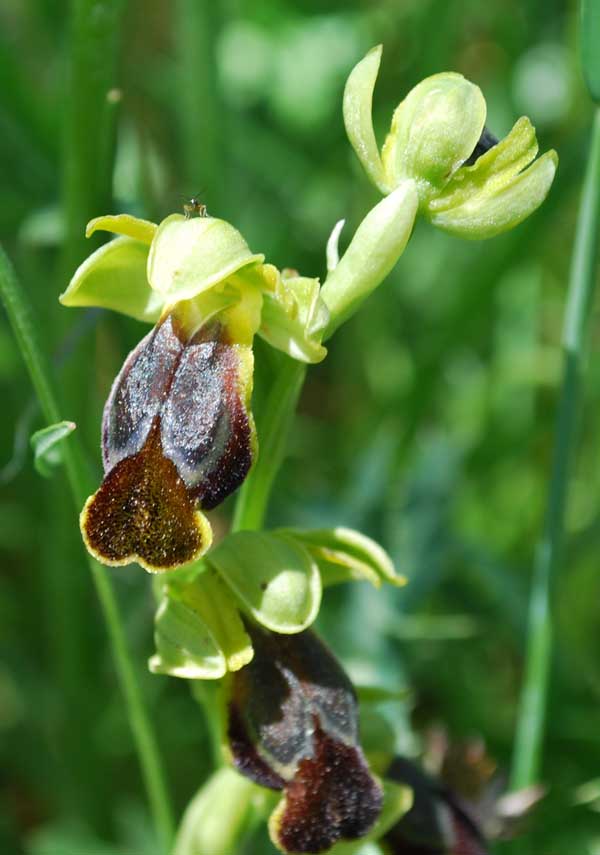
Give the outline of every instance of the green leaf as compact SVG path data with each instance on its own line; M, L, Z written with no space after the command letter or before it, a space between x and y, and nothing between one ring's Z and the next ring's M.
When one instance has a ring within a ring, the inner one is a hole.
M250 640L245 631L229 592L214 571L209 570L190 581L168 582L164 584L155 620L155 641L157 653L149 660L149 668L154 673L161 673L188 679L220 679L228 670L235 671L250 661L253 654Z
M129 237L120 237L102 246L86 259L76 271L67 289L59 298L63 305L71 307L94 306L117 311L141 321L155 323L161 315L164 301L162 297L151 289L148 283L147 274L148 247L144 243Z
M314 620L318 612L321 598L321 581L318 567L306 549L296 541L283 536L261 532L241 531L228 536L210 552L209 559L235 594L242 606L261 624L272 631L286 634L299 632L307 628Z
M295 529L282 529L278 532L306 546L318 565L325 585L349 581L368 581L376 587L380 587L382 581L398 586L406 584L406 579L397 573L388 554L372 539L352 529L341 527L330 529L317 529L313 530Z
M35 432L31 437L30 441L34 454L34 465L38 473L45 477L51 477L57 467L63 463L62 451L60 445L65 438L76 429L76 423L69 421L62 421Z
M600 0L581 0L580 39L582 63L584 78L593 101L600 105Z

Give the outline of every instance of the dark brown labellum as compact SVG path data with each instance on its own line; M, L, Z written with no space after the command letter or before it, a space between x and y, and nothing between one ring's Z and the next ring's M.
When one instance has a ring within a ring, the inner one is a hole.
M113 386L104 411L103 436L104 483L86 508L81 522L88 547L103 561L120 564L138 558L150 569L167 569L191 560L202 551L202 524L195 509L197 501L204 510L214 508L242 483L253 461L254 427L245 403L251 379L252 357L250 347L229 343L224 329L216 322L200 329L188 340L174 318L168 315L130 354Z
M248 625L255 653L252 663L233 675L229 714L229 738L235 766L244 774L263 786L285 790L285 798L276 812L272 830L279 846L289 853L316 853L326 851L338 840L359 838L367 833L378 817L382 803L382 790L370 773L358 741L357 726L357 703L352 685L336 660L314 633L308 631L292 636L276 635Z

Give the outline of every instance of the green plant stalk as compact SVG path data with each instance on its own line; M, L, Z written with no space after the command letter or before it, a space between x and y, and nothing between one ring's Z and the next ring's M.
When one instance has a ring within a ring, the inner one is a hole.
M127 712L157 833L163 844L165 853L169 853L174 833L174 825L164 775L155 737L142 697L111 581L104 567L89 557L88 562L102 610L120 684L126 703ZM50 370L38 343L32 312L8 258L0 246L0 294L16 337L45 419L50 424L62 420L51 378ZM67 477L75 505L79 509L91 491L82 453L76 436L72 435L62 445L63 454Z
M524 680L518 716L511 782L515 790L535 783L540 773L553 635L551 601L554 581L561 564L569 484L577 435L583 371L591 306L594 291L600 222L600 107L595 112L588 161L577 224L571 269L563 341L564 358L562 388L558 409L554 449L546 513L542 535L536 554L530 603Z

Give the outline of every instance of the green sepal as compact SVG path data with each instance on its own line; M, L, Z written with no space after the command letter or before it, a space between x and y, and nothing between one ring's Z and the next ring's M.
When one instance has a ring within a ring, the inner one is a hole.
M411 808L413 803L413 794L411 788L385 779L382 783L384 794L384 800L380 816L369 833L358 840L340 842L336 844L328 851L328 855L354 855L370 842L376 842L392 828Z
M71 307L93 306L114 310L144 322L155 323L161 314L164 303L163 297L149 287L146 270L149 250L147 245L130 237L120 237L102 246L90 255L78 268L72 278L67 290L58 298L63 305Z
M61 421L33 433L30 439L30 443L34 454L34 466L37 472L44 477L51 477L58 466L62 465L63 459L61 444L64 439L76 429L76 423L69 421Z
M538 152L538 145L533 125L527 117L521 117L514 125L509 134L477 159L474 165L464 167L458 171L440 194L427 205L427 211L430 215L457 207L471 199L474 195L483 191L491 195L507 186L513 178L525 169L534 159Z
M86 237L89 238L96 230L107 231L123 236L130 237L149 246L154 238L158 227L155 223L126 214L120 214L118 215L104 215L93 219L87 224L86 231Z
M425 201L442 189L473 151L482 133L486 116L486 104L480 88L455 72L444 72L427 78L414 87L394 112L391 128L382 150L382 158L386 182L391 187L396 187L404 179L411 178L416 181L421 201Z
M147 275L151 288L160 294L167 305L173 305L181 301L190 299L207 290L248 265L264 261L264 256L252 254L240 233L232 226L223 220L207 217L188 219L175 213L161 222L151 246L148 261Z
M364 58L354 67L347 80L344 92L343 105L343 114L347 135L362 165L370 179L382 193L388 193L391 188L387 185L382 162L373 127L372 116L372 105L373 93L379 70L383 47L379 45L370 50Z
M256 621L272 631L285 634L297 633L307 628L315 619L319 609L322 591L320 574L317 565L307 550L295 540L277 534L249 531L242 531L229 535L210 552L209 560L236 596L241 607L251 615Z
M246 834L258 818L263 815L272 797L270 793L228 767L222 767L211 776L193 798L186 809L179 827L172 855L231 855L238 850Z
M306 548L317 563L321 572L324 586L349 581L367 581L379 588L384 581L398 587L406 584L406 578L397 573L389 556L382 547L370 538L352 529L341 527L330 529L305 530L301 529L282 529L277 532L300 543Z
M553 181L558 163L556 151L550 150L532 164L528 169L512 177L502 184L492 181L492 188L485 185L479 190L472 193L464 203L438 212L432 205L427 215L432 224L452 234L468 239L486 239L502 233L518 225L539 207L547 196Z
M320 342L329 320L329 311L320 296L320 287L318 279L295 276L280 276L275 290L264 294L261 324L258 332L260 336L272 346L286 353L294 359L308 363L317 363L323 360L327 352Z
M157 653L149 659L149 668L153 672L189 679L219 679L229 671L237 670L250 662L253 655L252 645L226 586L213 570L209 569L190 580L167 581L162 587L161 596L155 620L155 641Z

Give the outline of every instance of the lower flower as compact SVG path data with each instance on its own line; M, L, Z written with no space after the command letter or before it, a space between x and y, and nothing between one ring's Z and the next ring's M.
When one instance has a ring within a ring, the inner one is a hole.
M284 797L272 815L269 825L272 841L283 851L289 853L317 853L326 851L340 840L352 840L365 836L379 817L383 801L383 790L370 771L358 740L358 709L354 689L344 671L323 643L310 630L291 636L281 636L248 623L246 628L252 640L255 655L251 662L231 676L228 710L228 738L234 765L244 775L262 786L284 791Z

